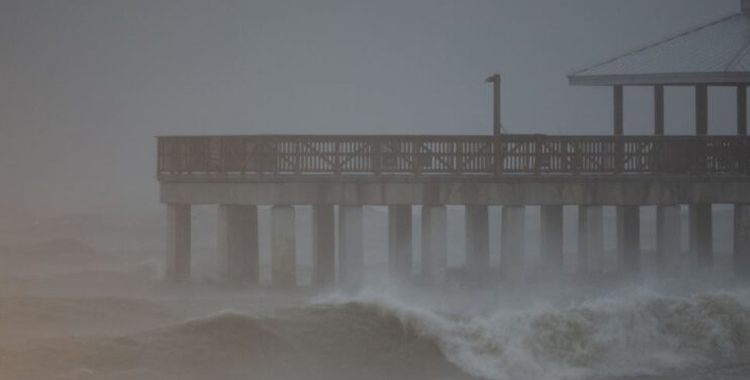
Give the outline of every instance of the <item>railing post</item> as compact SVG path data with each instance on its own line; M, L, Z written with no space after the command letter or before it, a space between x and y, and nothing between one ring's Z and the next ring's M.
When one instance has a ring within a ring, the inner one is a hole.
M457 174L461 174L463 171L463 143L460 141L455 141L454 144L454 172Z
M334 158L334 174L336 175L340 175L341 173L341 164L342 160L341 159L340 144L340 140L336 139L335 143Z
M370 138L370 147L372 151L371 158L372 162L371 163L373 172L377 175L380 175L382 172L381 164L382 166L382 148L381 139L377 138Z
M421 147L418 141L414 140L412 142L412 153L413 157L412 160L413 166L412 170L413 174L418 175L420 174L421 164L420 159L421 161L421 154L420 156Z
M542 159L541 146L541 142L542 136L535 136L534 141L534 174L539 176L541 169Z
M502 175L504 171L504 155L503 148L504 148L502 139L501 135L493 136L493 142L494 164L494 171L495 175Z

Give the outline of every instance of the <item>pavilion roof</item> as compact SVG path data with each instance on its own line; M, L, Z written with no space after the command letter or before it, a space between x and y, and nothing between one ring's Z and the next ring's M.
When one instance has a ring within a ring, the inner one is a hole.
M684 85L707 84L722 85L750 83L750 17L744 13L739 13L690 30L686 32L579 71L568 76L571 85L584 86L632 85Z

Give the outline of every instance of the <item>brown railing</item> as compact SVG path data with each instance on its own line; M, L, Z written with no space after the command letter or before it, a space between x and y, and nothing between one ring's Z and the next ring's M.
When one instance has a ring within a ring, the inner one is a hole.
M348 174L393 175L723 175L750 176L750 138L730 136L697 137L693 136L578 136L504 135L500 137L478 136L360 136L292 135L288 136L258 135L254 136L179 136L158 138L158 175L160 179L197 178L240 178L265 175L292 175L315 174L342 175Z

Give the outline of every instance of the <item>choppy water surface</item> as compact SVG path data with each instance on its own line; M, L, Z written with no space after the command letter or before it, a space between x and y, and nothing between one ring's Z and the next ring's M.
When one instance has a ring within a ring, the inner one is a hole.
M0 351L0 377L11 379L229 379L458 379L479 378L503 380L606 379L705 379L729 380L750 378L750 291L737 290L709 292L688 296L667 296L651 293L601 297L564 306L534 306L504 310L501 305L478 313L466 310L444 311L451 307L431 307L371 291L357 296L335 296L269 313L218 312L205 317L164 323L159 327L119 334L102 333L34 340ZM15 298L16 307L8 308L10 300L4 299L6 320L23 317L45 319L45 311L61 300L49 298ZM99 302L133 316L158 315L153 302L104 300L69 302L64 308L81 307L86 314L92 310L88 302ZM7 313L24 313L15 317Z

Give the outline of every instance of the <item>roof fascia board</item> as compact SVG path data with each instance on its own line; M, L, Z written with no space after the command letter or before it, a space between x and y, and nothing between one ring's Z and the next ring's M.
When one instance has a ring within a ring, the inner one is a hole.
M587 86L638 85L696 85L700 84L717 85L723 85L746 84L750 83L750 73L668 73L665 74L613 75L585 76L569 75L568 77L570 86Z

